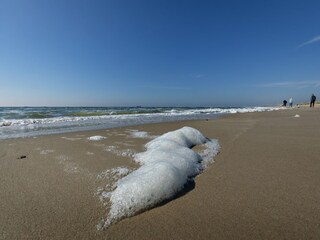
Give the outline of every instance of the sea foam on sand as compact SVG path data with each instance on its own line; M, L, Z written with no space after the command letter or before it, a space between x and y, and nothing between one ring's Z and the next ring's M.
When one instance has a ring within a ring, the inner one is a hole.
M161 136L156 138L145 145L146 151L135 155L134 160L142 165L141 167L119 180L116 184L116 189L110 193L110 197L111 207L106 219L98 225L98 229L109 227L112 224L126 217L132 216L139 212L149 209L162 202L173 197L184 188L188 181L192 181L195 176L205 169L219 151L219 145L217 140L211 140L207 138L194 128L188 127L184 127L175 131L169 132ZM206 148L199 154L190 149L196 145L202 145Z
M98 141L106 139L106 137L102 136L92 136L87 139L90 141Z

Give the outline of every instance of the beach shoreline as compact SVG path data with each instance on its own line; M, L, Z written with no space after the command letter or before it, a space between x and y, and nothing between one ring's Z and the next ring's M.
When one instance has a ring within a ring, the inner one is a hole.
M0 107L0 140L7 139L31 137L61 133L97 130L142 125L154 123L170 122L192 120L216 119L225 114L236 113L270 111L281 109L281 107L223 107L225 108L201 107L194 108L188 107L146 107L142 108L130 107Z
M311 109L302 107L270 112L229 114L215 120L197 120L150 124L109 129L76 132L16 139L0 140L0 173L1 179L0 190L2 197L0 205L0 239L314 239L320 235L319 218L320 194L317 190L320 179L319 147L320 124L318 120L320 116L319 108ZM140 166L132 160L134 154L145 151L144 145L155 137L188 125L199 130L203 135L211 139L218 139L221 148L220 153L206 171L196 177L194 188L186 194L167 203L130 218L125 219L104 230L97 231L97 226L101 220L105 218L108 211L99 197L100 189L109 184L114 184L117 178L113 175L107 175L106 170L124 167L132 171ZM91 141L87 138L99 135L106 138Z

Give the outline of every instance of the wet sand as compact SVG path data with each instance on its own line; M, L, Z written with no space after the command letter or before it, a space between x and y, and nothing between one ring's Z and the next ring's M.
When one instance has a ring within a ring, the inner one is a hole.
M35 138L17 139L0 141L0 239L319 239L320 232L320 109L299 108L282 111L228 115L221 119L155 124L114 129L43 136ZM132 170L139 166L132 161L132 154L144 151L144 145L153 137L185 126L194 127L210 138L217 138L221 146L220 154L204 173L196 177L194 188L179 198L135 216L121 221L103 231L98 231L96 226L107 214L106 208L99 199L99 189L104 187L112 178L100 177L106 170L124 166ZM148 132L149 137L137 138L132 135L133 130ZM107 138L99 141L90 141L86 138L96 135L103 136Z

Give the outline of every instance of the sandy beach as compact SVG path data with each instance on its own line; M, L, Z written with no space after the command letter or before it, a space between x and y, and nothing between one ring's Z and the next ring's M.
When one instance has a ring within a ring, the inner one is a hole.
M320 120L320 109L304 107L270 112L235 114L231 114L215 120L187 121L136 126L129 127L6 140L0 141L0 239L319 239L320 233ZM106 216L108 211L99 194L106 185L115 183L117 176L106 171L123 166L132 171L140 166L132 161L134 153L144 152L144 145L155 137L184 126L189 126L199 130L202 134L211 139L218 139L221 148L213 163L201 174L195 178L195 186L180 197L130 218L125 219L103 230L97 230L97 226ZM97 141L88 140L92 136L106 137Z

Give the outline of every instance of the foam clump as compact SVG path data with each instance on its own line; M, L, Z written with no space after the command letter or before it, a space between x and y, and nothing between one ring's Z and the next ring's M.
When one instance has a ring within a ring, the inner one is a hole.
M297 118L300 117L300 116L301 115L297 114L293 117Z
M131 132L131 136L135 138L148 138L149 136L149 134L147 132L143 131L133 131L135 132Z
M106 137L100 136L92 136L87 139L90 141L98 141L106 139Z
M184 127L175 131L169 132L161 136L156 138L145 145L146 151L141 153L135 154L134 160L142 165L141 167L119 180L116 184L116 189L110 195L111 207L107 219L100 224L97 228L104 228L126 217L132 216L138 213L151 208L160 203L175 196L179 191L183 190L184 186L203 170L213 158L218 152L220 147L217 140L212 141L204 136L196 129L189 127ZM200 155L191 149L194 145L203 145L205 149Z
M113 177L112 178L124 176L128 174L131 170L125 167L117 167L115 168L114 168L107 170L103 172L97 176L97 179L109 178Z
M12 126L11 125L12 123L8 121L2 121L4 122L0 122L0 127Z

